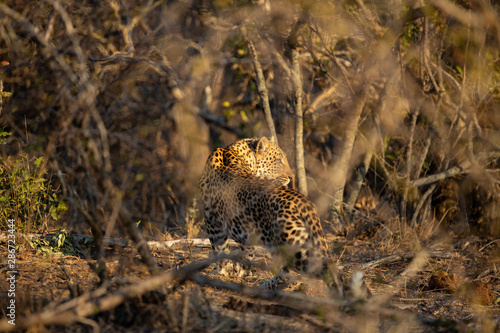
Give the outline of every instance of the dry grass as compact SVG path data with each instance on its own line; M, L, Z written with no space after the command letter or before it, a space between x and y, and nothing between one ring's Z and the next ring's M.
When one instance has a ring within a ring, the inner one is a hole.
M346 242L341 238L329 238L329 242L343 244L343 274L348 275L355 269L363 269L373 296L364 303L349 304L327 299L322 281L304 279L296 275L292 276L292 282L281 294L269 295L243 287L257 285L262 279L271 277L270 273L254 267L252 277L222 277L212 272L213 266L197 273L210 251L206 248L181 248L174 250L155 252L155 257L166 273L150 278L132 249L106 248L106 259L110 274L110 284L96 290L94 286L98 280L85 260L69 256L47 258L26 250L18 261L18 268L22 273L17 282L19 309L18 328L29 323L23 319L43 311L45 320L37 319L38 325L30 326L34 330L59 332L95 328L101 331L120 330L204 331L245 332L282 330L301 331L386 331L395 330L427 332L456 330L460 332L471 331L493 332L499 326L500 310L494 303L499 296L496 272L489 270L491 264L498 264L498 245L469 240L467 244L451 244L456 250L449 250L450 246L435 249L431 252L410 252L402 247L395 249L382 248L371 241ZM57 316L57 309L71 309L70 303L83 314L87 301L104 310L85 319L71 320L71 313ZM263 263L270 259L258 256L256 261ZM121 302L113 303L116 298L126 296ZM7 300L4 294L1 299L2 305ZM13 328L0 323L2 329ZM389 257L389 253L396 253L400 256ZM468 259L473 253L476 260L472 261Z

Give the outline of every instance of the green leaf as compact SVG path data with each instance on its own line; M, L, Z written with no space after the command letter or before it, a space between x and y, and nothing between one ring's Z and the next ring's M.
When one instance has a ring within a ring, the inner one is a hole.
M240 113L240 115L243 121L245 122L249 122L249 119L245 111L243 110L241 110Z
M224 115L226 120L230 120L228 119L235 114L235 111L232 109L227 109L226 111L225 109Z
M38 168L43 161L43 157L39 157L34 163L35 167L36 167Z

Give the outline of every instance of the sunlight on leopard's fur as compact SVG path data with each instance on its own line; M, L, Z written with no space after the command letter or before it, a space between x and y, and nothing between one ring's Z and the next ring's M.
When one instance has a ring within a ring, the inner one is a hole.
M261 138L252 138L239 140L227 147L225 151L225 160L230 168L237 168L234 170L247 171L253 174L258 178L272 180L278 184L287 186L294 177L294 174L289 165L286 155L275 143L273 137L269 140L265 137Z
M275 251L292 254L294 268L325 279L330 286L340 288L337 271L327 256L328 248L315 206L300 193L285 186L293 175L285 155L273 141L263 138L244 139L236 142L226 148L217 148L209 157L199 184L202 194L206 227L211 244L216 253L221 251L227 239L231 238L243 246L254 245L263 245ZM284 281L279 275L261 286L272 290Z

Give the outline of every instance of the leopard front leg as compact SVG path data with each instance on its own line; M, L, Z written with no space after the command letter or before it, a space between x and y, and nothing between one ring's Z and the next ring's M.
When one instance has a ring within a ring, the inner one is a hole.
M207 232L214 254L217 255L230 252L228 241L228 235L222 223L210 212L206 212L205 216ZM235 275L239 277L251 276L251 270L249 265L232 260L226 259L222 259L217 262L217 265L213 272L226 276ZM241 259L248 261L253 260L253 251L247 249L244 245L240 245L241 255Z
M276 262L272 265L279 268L277 274L270 279L266 279L260 282L258 288L262 290L269 291L273 291L285 287L288 283L288 274L289 270L293 265L294 259L290 260L290 256L284 255L284 248L281 248L282 252L274 250L271 251L271 257L275 258Z
M250 263L254 260L255 257L254 248L250 246L251 247L243 246L245 245L240 245L241 255L241 259L247 263L243 263L235 262L234 265L234 270L238 277L242 278L245 277L253 276L252 269L252 267Z
M211 211L207 209L205 212L205 221L207 234L210 241L213 253L216 256L228 252L227 248L227 244L228 236L222 224ZM228 260L219 260L217 263L213 273L217 273L225 276L228 275L225 268L225 264Z
M241 278L251 276L253 275L251 268L251 264L249 264L254 258L252 249L244 246L240 245L240 253L234 259L236 260L228 259L224 259L219 262L220 274L227 276L237 276ZM227 253L229 252L229 248L226 241L226 246L223 250ZM235 259L240 259L244 262L241 262Z

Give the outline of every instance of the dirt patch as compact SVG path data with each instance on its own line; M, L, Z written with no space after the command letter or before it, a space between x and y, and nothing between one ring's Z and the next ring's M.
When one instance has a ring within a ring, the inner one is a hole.
M192 282L172 283L138 297L131 298L112 309L67 325L36 327L35 331L67 332L88 331L98 327L101 332L114 331L166 331L270 332L275 330L295 332L336 331L357 331L363 329L378 329L382 331L397 329L428 332L441 331L494 331L499 329L500 317L500 279L497 267L500 262L497 245L470 239L446 250L429 252L423 269L408 278L403 277L413 259L412 251L378 248L370 241L349 242L330 236L328 241L339 249L343 274L347 280L353 270L362 269L373 296L367 303L339 308L332 313L310 312L285 304L279 299L269 300L245 296L237 292ZM16 262L17 270L16 301L18 318L24 317L96 289L98 280L87 260L73 256L51 256L26 250L18 254ZM122 286L145 280L149 275L132 248L120 249L109 248L106 259L110 274L111 282L106 291L110 294ZM192 263L209 257L210 251L206 248L192 248L154 252L155 259L165 271L181 269ZM283 291L314 297L325 297L327 292L323 282L292 275L292 283ZM213 273L212 266L202 272L203 276L216 280L244 285L255 286L263 279L271 277L273 273L255 268L248 277L223 277ZM379 318L371 317L370 302L378 299L383 300L378 310ZM1 312L4 317L8 299L5 292L0 295ZM0 281L0 290L8 290L6 278ZM262 257L256 260L260 263L270 262L269 257ZM0 253L7 253L6 243L0 245ZM391 313L409 321L391 318ZM0 270L5 273L8 267L3 263Z

